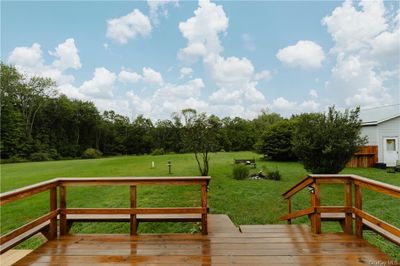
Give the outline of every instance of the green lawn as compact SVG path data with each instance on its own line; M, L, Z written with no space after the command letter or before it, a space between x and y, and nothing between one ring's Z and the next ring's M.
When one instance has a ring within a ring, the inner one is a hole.
M235 224L263 224L282 223L278 217L287 213L287 205L280 195L307 174L300 163L289 162L273 162L257 161L257 169L267 168L273 170L278 169L282 175L282 181L258 180L248 180L238 181L231 178L233 158L258 158L258 155L251 152L238 152L236 153L220 153L211 155L210 175L212 179L210 184L209 199L210 213L220 213L227 214ZM1 192L7 191L57 177L101 177L134 176L168 176L167 160L172 160L173 176L198 176L198 169L192 154L176 154L159 156L126 156L92 160L79 160L10 164L1 164ZM67 199L68 207L129 207L129 187L110 187L100 187L68 188ZM199 187L159 187L138 187L138 205L142 207L187 206L199 206ZM47 212L48 208L48 191L35 196L9 204L1 208L1 235ZM371 191L363 191L363 201L364 209L374 215L400 228L400 201ZM129 232L129 224L109 224L83 223L73 226L73 232L84 232L125 233ZM400 173L392 174L376 169L345 169L343 173L351 173L400 186ZM189 232L197 229L195 224L142 224L138 232ZM341 186L329 185L321 187L322 204L337 205L343 204L343 190ZM396 259L400 259L400 248L367 232L366 238ZM301 191L293 200L294 209L300 209L309 206L309 196L307 191ZM324 231L340 230L336 223L322 225ZM33 247L38 244L38 240L31 240L23 246ZM294 221L296 223L309 223L307 218L303 217ZM155 162L156 167L151 169L151 161Z

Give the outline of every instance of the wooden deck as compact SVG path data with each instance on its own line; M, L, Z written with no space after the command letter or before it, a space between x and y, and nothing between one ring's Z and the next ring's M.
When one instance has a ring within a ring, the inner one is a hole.
M302 225L243 225L237 228L226 215L209 215L208 220L209 235L192 234L148 235L131 236L127 235L71 235L61 236L54 240L49 241L19 261L14 265L112 265L234 265L393 265L397 265L392 259L362 239L341 233L331 234L312 234L308 226Z

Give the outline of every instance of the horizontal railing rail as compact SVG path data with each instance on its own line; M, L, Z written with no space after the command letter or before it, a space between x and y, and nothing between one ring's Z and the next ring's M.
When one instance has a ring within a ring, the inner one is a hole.
M176 221L200 221L202 226L202 234L207 234L207 214L208 210L207 203L207 187L212 177L205 177L95 177L73 178L57 178L0 194L0 206L35 195L42 192L50 191L50 199L49 197L50 208L49 212L34 220L27 223L20 227L5 234L0 237L0 255L25 240L38 233L42 233L49 240L56 238L58 234L63 235L68 234L70 226L74 219L68 220L68 215L77 216L81 218L74 218L79 221L98 221L96 215L100 215L102 221L115 221L114 216L118 218L122 215L128 215L130 224L130 230L132 235L137 235L138 215L152 215L150 221L167 221L171 220ZM147 186L149 185L200 185L201 189L201 206L197 207L151 208L141 208L137 207L137 186ZM67 187L78 186L130 186L130 208L68 208L66 195L67 191ZM198 218L193 218L194 214L199 215ZM172 220L167 218L172 215ZM153 215L159 215L156 219ZM120 219L122 222L126 219Z
M362 189L367 189L396 198L400 199L400 187L373 180L363 177L355 175L321 175L311 174L282 194L283 198L288 201L288 214L281 217L280 220L287 220L290 225L292 219L302 217L307 215L310 219L312 232L317 234L321 233L321 221L340 221L344 232L348 234L353 234L353 219L355 222L355 232L356 236L362 238L364 229L370 229L382 236L400 246L400 229L393 225L370 214L362 210ZM326 184L344 184L344 202L343 206L321 206L320 190L320 186ZM292 197L300 191L306 188L307 186L311 192L310 197L311 207L292 212ZM354 190L354 198L353 195L353 188Z

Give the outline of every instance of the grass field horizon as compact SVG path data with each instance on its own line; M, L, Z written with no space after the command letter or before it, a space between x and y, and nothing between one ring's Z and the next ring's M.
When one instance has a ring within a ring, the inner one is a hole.
M287 213L287 204L280 195L303 178L307 173L299 162L280 162L260 160L258 154L251 152L222 152L211 154L209 174L212 178L208 196L210 213L227 214L236 225L247 224L268 224L285 223L278 218ZM1 193L58 177L109 177L168 176L167 161L172 160L172 176L199 176L199 171L193 154L169 154L157 156L146 155L138 156L122 156L90 160L75 160L40 162L31 162L1 165ZM129 207L129 187L108 186L106 187L81 187L68 188L67 195L68 207ZM152 207L199 206L199 187L154 186L138 188L138 206L143 207ZM1 207L1 231L2 235L47 212L48 208L48 191ZM398 200L375 192L363 191L363 208L368 212L400 228L400 214ZM233 159L250 159L257 158L257 168L251 171L267 170L279 170L282 175L282 181L267 180L236 180L232 178ZM101 224L97 223L77 223L72 230L81 233L129 233L129 225L114 223ZM377 169L346 168L342 173L351 173L398 186L400 185L400 173L393 174ZM150 223L139 226L139 232L153 233L168 232L192 232L197 230L196 224L166 223ZM339 205L343 203L343 188L335 184L321 187L322 205ZM399 259L400 248L368 233L365 237L395 259ZM292 200L294 209L298 210L309 206L309 196L307 191L302 191ZM335 223L323 223L323 231L340 231L339 226ZM39 241L31 240L23 247L35 247ZM294 220L294 223L309 223L308 219L305 217ZM150 168L153 160L156 168Z

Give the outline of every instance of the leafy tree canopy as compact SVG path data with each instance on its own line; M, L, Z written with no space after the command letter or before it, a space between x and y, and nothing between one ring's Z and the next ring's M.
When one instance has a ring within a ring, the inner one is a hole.
M303 114L293 118L296 122L296 126L294 131L292 145L293 143L293 150L299 160L303 162L305 169L313 173L324 174L334 174L338 173L343 169L354 153L358 151L359 147L365 144L366 140L360 136L361 130L361 121L359 118L359 108L352 110L346 110L343 112L336 110L335 107L330 107L327 113L319 113Z

